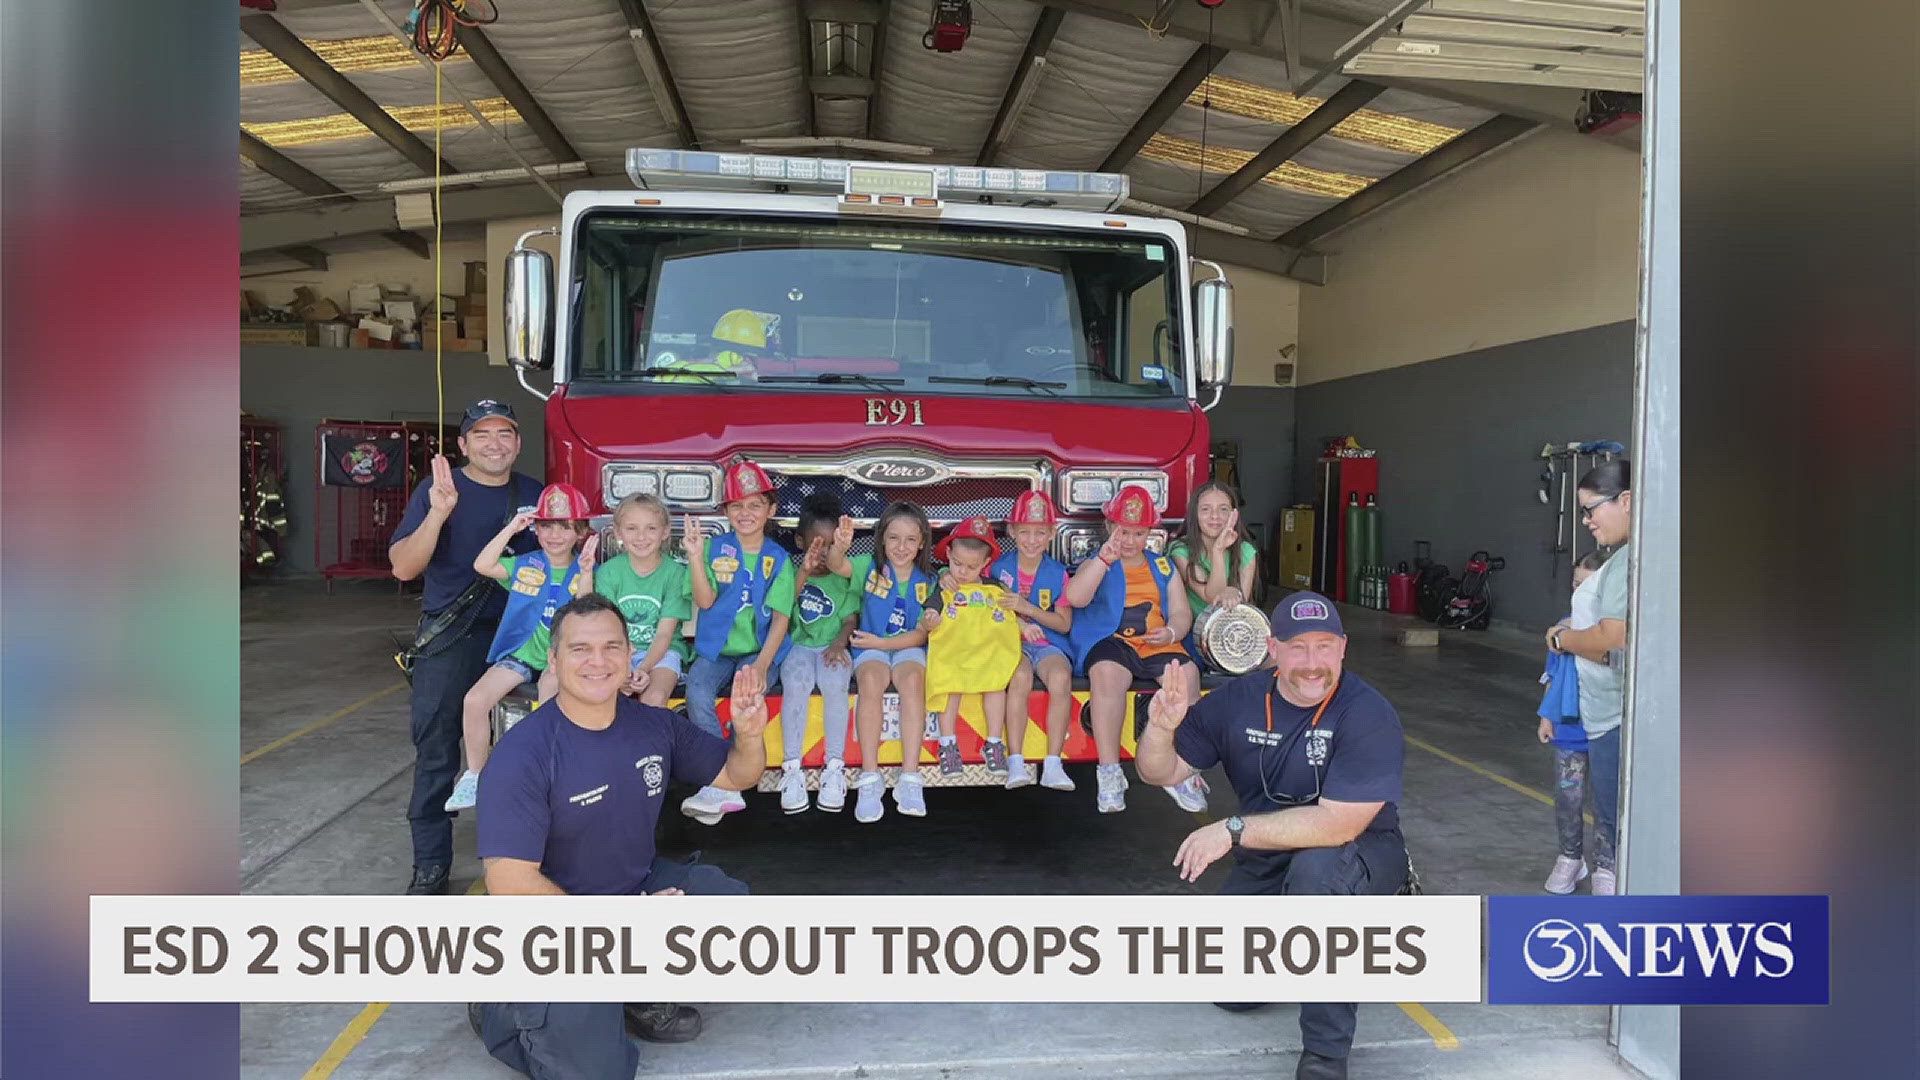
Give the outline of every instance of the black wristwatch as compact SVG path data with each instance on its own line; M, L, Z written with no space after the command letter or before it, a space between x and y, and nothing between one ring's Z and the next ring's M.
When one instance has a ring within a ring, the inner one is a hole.
M1225 820L1225 826L1233 846L1238 847L1245 829L1245 822L1240 816L1236 815Z

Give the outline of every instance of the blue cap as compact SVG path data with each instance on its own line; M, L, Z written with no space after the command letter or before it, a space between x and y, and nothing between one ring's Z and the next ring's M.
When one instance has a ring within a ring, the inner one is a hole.
M1321 594L1303 590L1288 595L1276 605L1271 621L1272 635L1277 640L1285 641L1304 633L1323 632L1344 636L1343 624L1334 604Z
M506 420L518 430L518 422L511 405L490 398L481 400L466 408L460 426L460 433L463 437L476 423L489 418L501 418Z

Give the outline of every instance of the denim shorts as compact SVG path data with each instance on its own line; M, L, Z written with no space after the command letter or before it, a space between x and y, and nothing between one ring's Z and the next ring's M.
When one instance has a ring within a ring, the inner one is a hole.
M496 662L493 666L512 671L519 675L523 682L537 682L541 675L540 670L513 656L509 655Z
M655 668L669 670L679 675L684 673L684 663L680 655L676 650L669 649L655 666ZM635 650L631 661L630 670L637 670L646 655L646 650Z
M1041 662L1050 656L1058 656L1067 661L1071 668L1071 660L1064 651L1049 642L1044 644L1036 645L1023 642L1022 647L1024 659L1037 672Z
M916 663L924 668L927 663L927 654L925 648L916 647L907 649L893 650L867 649L855 653L852 660L855 669L870 661L877 661L887 665L891 668L907 662Z

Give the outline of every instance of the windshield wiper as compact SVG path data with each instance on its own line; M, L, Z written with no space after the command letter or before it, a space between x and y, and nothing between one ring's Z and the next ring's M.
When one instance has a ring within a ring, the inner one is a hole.
M906 384L905 378L888 378L841 372L822 372L811 375L776 375L760 376L758 381L765 383L787 383L834 384L849 383L879 389Z
M623 377L629 376L641 378L675 376L690 376L698 378L710 385L731 385L722 383L719 377L714 373L672 366L653 365L642 369L617 373ZM736 377L734 383L739 382Z
M1039 390L1055 396L1052 391L1056 389L1066 389L1068 384L1061 382L1040 381L1018 376L996 375L981 377L936 376L928 376L927 381L935 383L964 384L988 386L1014 386L1029 390Z

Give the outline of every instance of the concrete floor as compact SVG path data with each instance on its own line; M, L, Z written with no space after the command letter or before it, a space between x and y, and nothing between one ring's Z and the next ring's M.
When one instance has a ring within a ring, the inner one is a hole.
M392 633L410 629L416 606L387 583L338 582L330 595L316 582L257 585L242 593L241 868L244 891L265 894L365 894L398 892L411 870L405 807L412 772L405 691L392 661ZM692 1045L643 1047L642 1075L697 1077L1290 1077L1299 1043L1293 1008L1281 1005L1244 1015L1193 1005L712 1005L704 1005L708 1031ZM1195 821L1160 794L1136 785L1124 815L1094 813L1091 767L1075 767L1080 792L929 789L930 817L860 826L848 815L782 815L772 794L749 795L750 810L709 829L669 813L660 844L668 853L697 849L761 893L1212 893L1224 871L1218 864L1194 887L1178 882L1168 861ZM1550 753L1531 737L1541 649L1535 636L1504 631L1446 634L1439 649L1400 649L1388 635L1403 619L1343 608L1350 635L1349 664L1396 703L1408 737L1403 827L1429 893L1535 893L1552 860L1552 807L1500 779L1543 793L1551 785ZM1445 1038L1415 1021L1419 1006L1363 1005L1351 1072L1357 1077L1632 1077L1606 1044L1602 1007L1526 1008L1452 1004L1429 1007ZM514 1074L488 1057L469 1032L461 1005L256 1005L242 1008L242 1075L250 1077L503 1079ZM464 892L478 877L471 815L456 821L453 889ZM1213 812L1224 817L1231 797L1216 776Z

